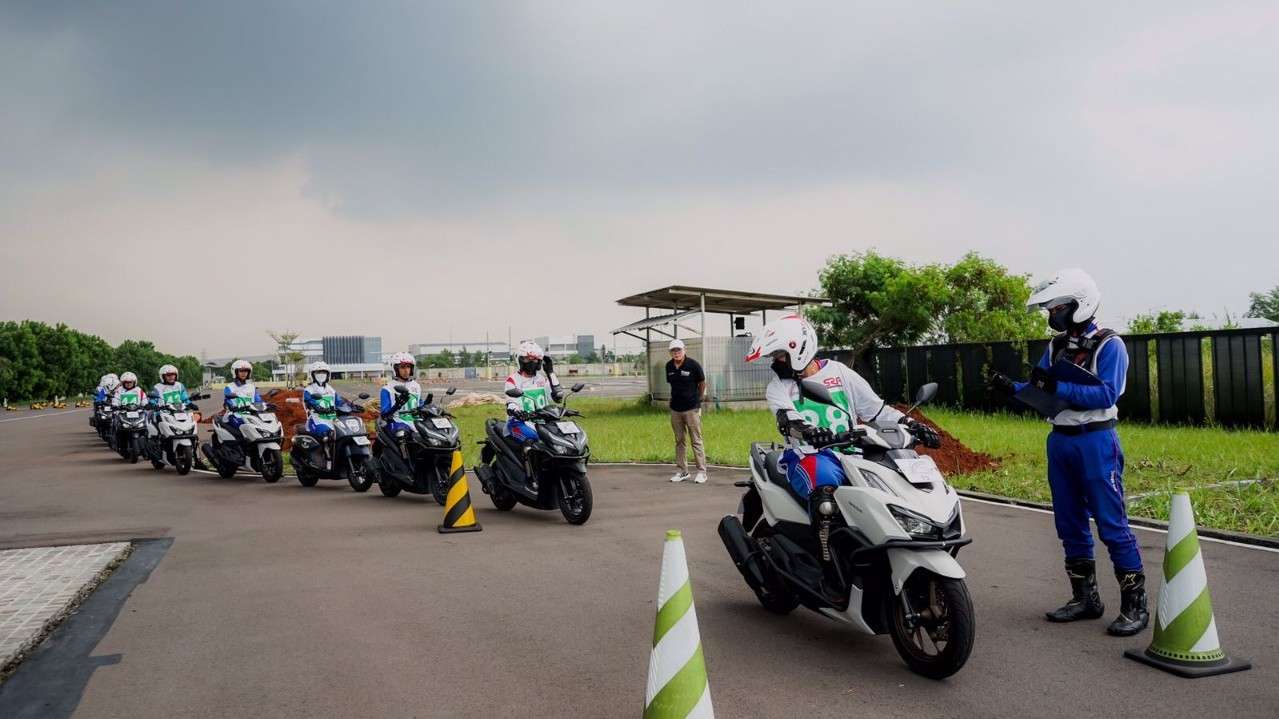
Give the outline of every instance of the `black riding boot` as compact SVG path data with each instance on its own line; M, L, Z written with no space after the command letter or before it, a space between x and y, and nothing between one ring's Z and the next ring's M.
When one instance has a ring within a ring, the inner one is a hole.
M1116 576L1121 590L1121 610L1119 615L1107 628L1108 633L1115 636L1131 636L1144 630L1148 624L1147 596L1144 588L1145 578L1142 572L1117 572Z
M1094 619L1102 617L1104 613L1104 605L1100 597L1095 572L1095 564L1093 560L1076 559L1066 561L1065 567L1071 585L1073 597L1065 605L1045 615L1049 622L1071 622L1086 619Z

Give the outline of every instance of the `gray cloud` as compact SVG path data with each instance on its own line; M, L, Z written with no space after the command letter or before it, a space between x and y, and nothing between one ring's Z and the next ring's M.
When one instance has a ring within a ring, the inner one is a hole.
M303 240L289 213L321 210L305 231L336 252L356 238L373 253L501 271L536 243L538 256L565 263L591 257L609 276L573 322L601 331L620 314L608 306L620 284L707 280L776 291L807 288L825 254L874 246L919 260L949 259L973 248L1040 275L1060 264L1088 264L1122 298L1113 305L1121 314L1161 305L1239 309L1247 291L1276 282L1272 189L1279 178L1279 106L1279 13L1270 2L1221 7L1153 1L1115 5L877 3L359 3L7 3L0 10L0 89L9 112L0 117L0 150L17 161L0 170L0 232L64 237L68 248L93 246L95 230L111 232L145 255L162 241L146 233L147 217L189 212L153 226L171 232L206 213L244 214L247 198L228 185L284 182L298 191L262 190L278 204L251 210L266 229L247 233L254 221L217 223L265 242L295 246ZM50 258L7 238L4 259L21 267ZM82 203L80 228L44 215L72 197ZM753 270L760 257L782 246L792 261L768 274ZM484 322L500 324L503 302L474 307ZM5 306L32 311L20 287L6 291ZM139 214L126 219L104 207L116 195ZM492 248L482 259L456 250L459 241ZM192 193L223 197L237 207L202 204ZM674 273L662 254L684 252L684 267Z

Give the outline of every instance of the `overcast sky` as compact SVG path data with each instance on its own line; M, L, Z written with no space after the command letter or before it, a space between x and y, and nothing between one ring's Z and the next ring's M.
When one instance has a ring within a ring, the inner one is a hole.
M0 11L0 318L61 321L109 339L150 338L168 352L219 355L269 352L265 329L293 328L305 334L381 334L387 352L414 342L474 338L593 332L599 336L643 314L613 304L622 295L675 283L780 292L807 292L828 255L873 248L914 261L951 261L973 249L1039 279L1064 265L1087 267L1104 288L1103 317L1114 323L1149 307L1241 312L1250 292L1279 284L1279 2L1130 2L539 2L25 2L6 0Z

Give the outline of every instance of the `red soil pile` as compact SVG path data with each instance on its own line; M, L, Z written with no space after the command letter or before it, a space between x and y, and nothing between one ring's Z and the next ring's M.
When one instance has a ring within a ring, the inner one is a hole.
M964 474L996 469L999 465L995 458L987 454L973 451L916 409L911 417L934 428L942 438L942 446L938 449L929 449L920 445L915 448L921 454L931 456L944 474ZM908 407L904 405L897 405L898 410L905 412Z

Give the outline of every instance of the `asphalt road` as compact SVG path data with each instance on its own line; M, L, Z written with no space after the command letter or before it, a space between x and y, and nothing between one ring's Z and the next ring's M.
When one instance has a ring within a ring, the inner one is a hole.
M249 477L225 480L125 464L95 440L84 411L0 424L0 546L167 536L174 540L104 631L83 687L75 717L267 716L636 717L642 710L664 529L683 529L714 704L723 717L1273 717L1279 714L1278 554L1207 542L1203 544L1218 626L1228 652L1254 659L1254 671L1200 680L1181 680L1122 658L1122 649L1145 646L1150 633L1129 641L1109 638L1101 621L1064 626L1046 624L1040 614L1066 596L1057 547L1048 515L969 501L965 507L974 543L961 554L978 615L977 644L967 668L947 682L918 679L898 659L887 637L865 637L801 609L782 619L761 610L729 561L714 530L718 518L737 506L736 472L717 471L706 486L668 484L666 468L594 467L595 513L588 525L571 528L556 514L526 510L498 513L472 485L483 533L437 535L442 509L422 497L357 495L335 481L308 490L289 479L271 486ZM1148 566L1161 562L1163 534L1139 531ZM1118 604L1114 579L1103 580L1111 616ZM13 693L0 692L0 717L13 712Z

